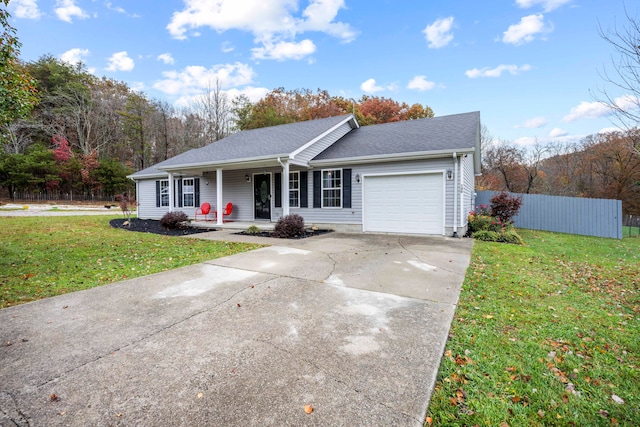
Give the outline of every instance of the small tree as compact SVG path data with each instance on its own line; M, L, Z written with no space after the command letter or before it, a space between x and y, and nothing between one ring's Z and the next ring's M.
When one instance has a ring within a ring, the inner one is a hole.
M491 209L491 216L498 218L501 221L506 224L511 224L513 217L517 215L522 203L522 197L514 197L505 192L502 192L495 195L490 199Z
M129 223L130 224L133 207L137 204L134 198L128 195L123 194L119 194L115 196L116 201L118 201L123 214L126 218Z

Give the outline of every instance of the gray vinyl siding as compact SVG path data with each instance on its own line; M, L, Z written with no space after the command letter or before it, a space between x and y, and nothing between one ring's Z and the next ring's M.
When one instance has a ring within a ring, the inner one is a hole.
M352 208L312 208L313 186L313 170L309 170L308 191L310 208L291 208L289 212L301 215L305 220L305 224L362 224L362 181L357 183L355 177L358 173L361 177L367 175L414 172L444 172L449 168L453 168L453 158L447 158L416 161L392 162L387 163L356 165L347 168L352 169ZM450 231L453 221L453 190L454 180L445 180L445 229ZM321 169L332 169L328 166ZM340 170L344 167L335 167ZM282 215L280 210L277 215Z
M308 162L344 136L352 129L348 122L343 124L323 138L317 141L310 147L296 155L294 161L301 164L308 164Z
M469 154L467 157L463 157L461 163L463 170L463 192L462 211L463 215L462 220L462 225L466 227L468 220L468 214L475 209L475 200L474 196L475 192L474 154Z

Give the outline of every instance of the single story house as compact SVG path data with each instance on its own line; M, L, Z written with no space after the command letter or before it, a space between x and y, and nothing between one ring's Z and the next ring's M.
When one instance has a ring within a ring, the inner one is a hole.
M224 219L243 222L276 221L286 214L300 214L306 223L329 228L356 231L461 236L466 230L468 213L474 208L474 176L480 173L480 112L459 114L360 127L352 114L239 132L201 148L191 150L131 175L136 184L139 219L159 219L167 212L180 210L193 218L196 210L204 201L221 211L228 202L233 204L232 214ZM221 225L224 217L219 215L217 221Z

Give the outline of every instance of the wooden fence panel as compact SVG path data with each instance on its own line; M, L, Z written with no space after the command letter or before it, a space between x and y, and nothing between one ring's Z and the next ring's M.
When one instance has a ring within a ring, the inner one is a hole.
M622 202L618 200L581 198L531 194L509 194L522 197L523 203L519 213L514 219L515 227L530 229L621 239L622 235ZM476 205L489 205L491 197L498 192L486 191L478 191L476 199Z

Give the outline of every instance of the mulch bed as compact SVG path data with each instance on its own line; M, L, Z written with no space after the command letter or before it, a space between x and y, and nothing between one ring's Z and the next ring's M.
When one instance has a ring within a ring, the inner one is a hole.
M301 239L320 235L332 232L334 230L322 229L316 230L305 230L305 233L291 238L289 239ZM245 231L241 231L243 232L233 233L238 235L255 236L263 237L276 238L273 234L273 232L265 231L260 232L256 233L249 233Z
M128 226L122 225L127 219L115 219L110 221L110 225L115 228L118 228L130 231L143 232L165 235L172 236L181 236L214 231L213 229L206 229L189 227L178 229L167 229L161 226L159 220L147 220L137 219L133 218Z

